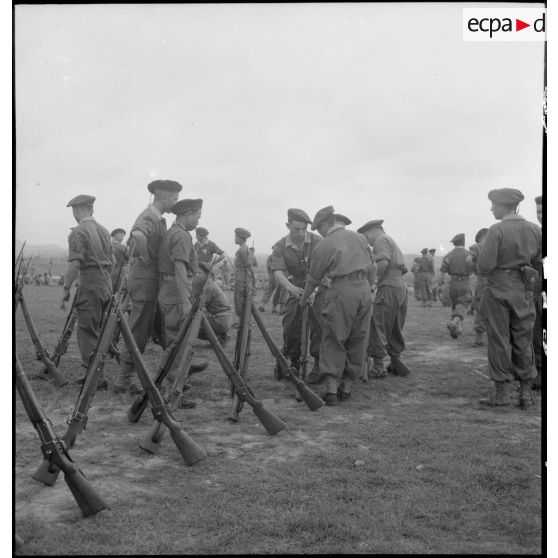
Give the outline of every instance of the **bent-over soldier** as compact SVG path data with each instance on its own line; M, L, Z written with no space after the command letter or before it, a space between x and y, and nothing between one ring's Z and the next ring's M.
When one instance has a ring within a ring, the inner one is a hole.
M519 190L508 188L490 190L488 196L492 203L491 210L495 218L500 221L489 228L478 262L478 272L488 277L480 308L487 320L489 376L494 383L495 389L491 397L479 401L484 404L501 405L510 405L506 387L509 382L519 379L520 385L519 405L526 406L534 404L529 382L537 376L532 343L535 309L533 299L533 291L538 275L536 269L542 262L542 233L539 226L526 220L517 213L517 206L525 198Z
M300 302L301 306L307 303L309 297L325 277L329 279L330 287L325 289L320 315L323 330L319 353L319 364L326 388L324 399L327 405L334 405L339 401L347 400L351 394L352 383L359 375L366 356L366 348L368 340L372 307L371 286L373 266L367 242L362 235L334 224L334 210L331 205L318 211L312 224L312 230L318 230L323 239L315 248L305 289Z
M403 255L394 240L386 234L382 226L384 220L371 220L357 230L362 233L372 247L376 266L377 290L373 303L368 350L368 354L372 361L369 373L376 378L387 377L387 371L384 366L384 360L388 355L393 363L398 360L400 355L405 349L405 343L402 331L405 323L408 303L408 292L402 276L408 271L405 262ZM389 369L396 374L400 367L392 364Z
M481 228L475 236L475 243L469 247L470 255L466 258L471 267L473 272L477 274L477 278L472 303L475 338L471 345L474 347L482 346L484 344L483 335L486 331L486 320L480 310L480 304L484 290L486 286L486 277L476 273L477 268L478 258L482 249L488 230L487 228Z
M79 195L68 202L67 206L72 208L73 215L78 225L73 228L68 238L69 250L68 260L69 266L65 275L63 303L69 300L70 289L79 272L80 292L75 304L77 319L77 339L81 357L81 365L86 369L92 353L96 346L104 307L108 302L112 293L112 285L110 273L113 261L110 236L108 230L99 224L93 217L93 207L96 197L88 195ZM99 388L107 387L106 381L102 380L99 384Z
M451 241L454 245L454 249L449 252L443 259L440 269L440 274L438 282L439 290L443 287L446 272L450 275L449 295L452 303L452 309L451 320L446 324L452 338L457 338L462 332L462 324L467 312L467 308L471 301L472 297L470 287L470 279L471 267L467 259L469 252L464 246L465 242L465 234L461 233L454 236Z

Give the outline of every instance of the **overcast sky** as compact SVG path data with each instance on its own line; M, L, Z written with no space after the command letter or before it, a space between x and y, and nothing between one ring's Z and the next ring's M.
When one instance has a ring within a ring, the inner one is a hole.
M521 189L526 197L519 213L536 222L533 198L541 193L541 156L543 73L543 42L463 42L462 37L462 7L469 4L386 4L226 5L78 5L16 6L16 126L17 140L16 237L31 244L57 244L65 248L70 227L75 225L66 201L80 193L96 195L95 218L110 230L121 226L128 231L138 213L150 202L146 184L157 177L178 180L184 187L180 197L204 198L201 224L210 230L210 237L230 253L234 253L233 230L237 225L250 229L257 252L269 252L273 243L285 234L286 208L300 207L312 215L327 204L351 218L355 229L369 219L381 218L404 252L417 252L424 247L450 248L449 239L463 231L469 245L478 229L494 223L486 193L492 188L508 186Z

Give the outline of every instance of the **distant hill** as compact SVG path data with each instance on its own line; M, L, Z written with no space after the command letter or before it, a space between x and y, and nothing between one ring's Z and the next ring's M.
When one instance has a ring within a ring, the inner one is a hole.
M38 245L26 244L24 250L24 256L27 257L31 256L45 258L50 258L55 259L67 257L67 250L57 245L52 244L42 245ZM17 256L23 244L24 243L16 238L15 243L15 255Z

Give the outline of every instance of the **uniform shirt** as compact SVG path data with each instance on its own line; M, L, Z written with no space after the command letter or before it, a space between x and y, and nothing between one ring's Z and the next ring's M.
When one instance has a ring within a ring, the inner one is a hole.
M199 262L211 263L214 254L221 255L225 252L217 246L213 241L209 240L202 245L198 240L194 246L196 251L197 257Z
M112 241L112 248L115 259L116 268L118 268L125 263L126 246L121 243L116 241Z
M355 273L360 271L370 275L373 265L368 247L368 243L363 235L334 224L327 232L325 237L314 249L310 266L310 276L309 283L315 286L319 284L321 279L326 276L331 279Z
M471 256L472 256L472 261L473 267L476 273L478 259L481 251L484 244L484 242L477 242L469 247L469 251Z
M207 280L205 308L209 314L217 314L223 312L231 312L232 307L225 295L215 282L210 279Z
M149 264L145 264L136 259L134 266L145 266L157 269L160 245L167 229L165 219L155 206L151 205L138 216L131 229L130 236L130 240L132 237L132 233L136 231L142 232L147 237L147 246L149 257ZM133 256L140 256L136 247Z
M418 271L421 272L433 273L433 261L430 256L425 255L415 259L416 264L417 262L418 267Z
M434 257L430 255L425 256L428 258L429 262L429 274L430 272L433 276L435 274Z
M484 245L478 259L478 270L480 274L487 275L495 269L518 269L525 265L531 266L536 268L541 265L542 257L542 232L539 226L526 220L520 215L512 214L506 216L499 222L491 226L485 239Z
M291 277L290 281L294 284L298 286L305 282L308 271L308 267L313 257L314 250L321 240L317 235L307 231L301 249L291 240L290 235L285 236L274 245L271 257L271 268L273 272L281 270L286 277Z
M251 261L251 253L249 248L247 244L243 244L238 250L235 255L234 264L235 270L246 270L249 266L249 261Z
M175 262L183 262L186 266L188 276L193 276L198 272L197 257L190 232L185 229L182 225L175 222L166 233L162 240L160 245L158 267L160 273L171 275L175 275Z
M394 240L386 234L381 234L374 242L372 247L374 258L377 263L383 260L387 260L388 266L382 278L378 277L378 287L383 285L394 286L401 286L403 282L401 274L407 271L403 255Z
M79 261L79 270L92 269L98 269L103 268L109 270L113 263L112 256L111 238L108 230L96 222L94 218L92 216L82 219L78 225L72 229L68 238L69 250L68 262Z
M465 259L470 255L468 250L463 246L457 246L445 256L440 267L440 272L444 273L448 273L453 276L469 276L471 272L471 268Z

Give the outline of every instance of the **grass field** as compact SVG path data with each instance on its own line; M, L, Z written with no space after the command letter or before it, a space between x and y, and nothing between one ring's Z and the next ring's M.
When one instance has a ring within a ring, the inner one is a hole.
M470 317L464 327L464 336L451 340L445 327L449 310L440 306L422 308L411 299L406 327L407 349L403 356L413 373L407 378L394 377L355 384L351 401L312 412L294 399L292 385L272 380L273 361L258 331L253 336L249 383L258 397L289 426L271 438L246 405L237 424L226 420L230 404L228 382L215 357L205 345L197 350L211 360L209 370L192 378L193 389L187 393L198 401L197 407L176 412L186 431L206 450L208 457L190 468L184 464L169 436L159 456L148 455L137 446L153 420L147 411L137 425L128 423L125 403L108 391L97 392L86 427L70 454L111 508L84 519L61 476L54 488L38 484L29 477L41 461L39 440L17 397L15 411L15 531L26 541L19 552L30 555L122 554L359 553L458 553L529 554L541 552L541 434L540 397L534 409L481 409L476 400L488 392L486 350L469 347L473 337ZM61 291L57 288L27 286L24 292L46 347L52 351L65 319L58 307ZM60 389L39 380L31 380L37 395L60 437L79 391L73 382ZM19 309L16 319L17 354L30 378L40 369ZM81 376L75 335L59 367L71 381ZM268 312L263 316L274 339L281 340L281 318ZM153 344L146 349L146 361L154 370L162 352ZM109 380L117 365L111 361L106 370ZM234 342L226 350L232 355Z

